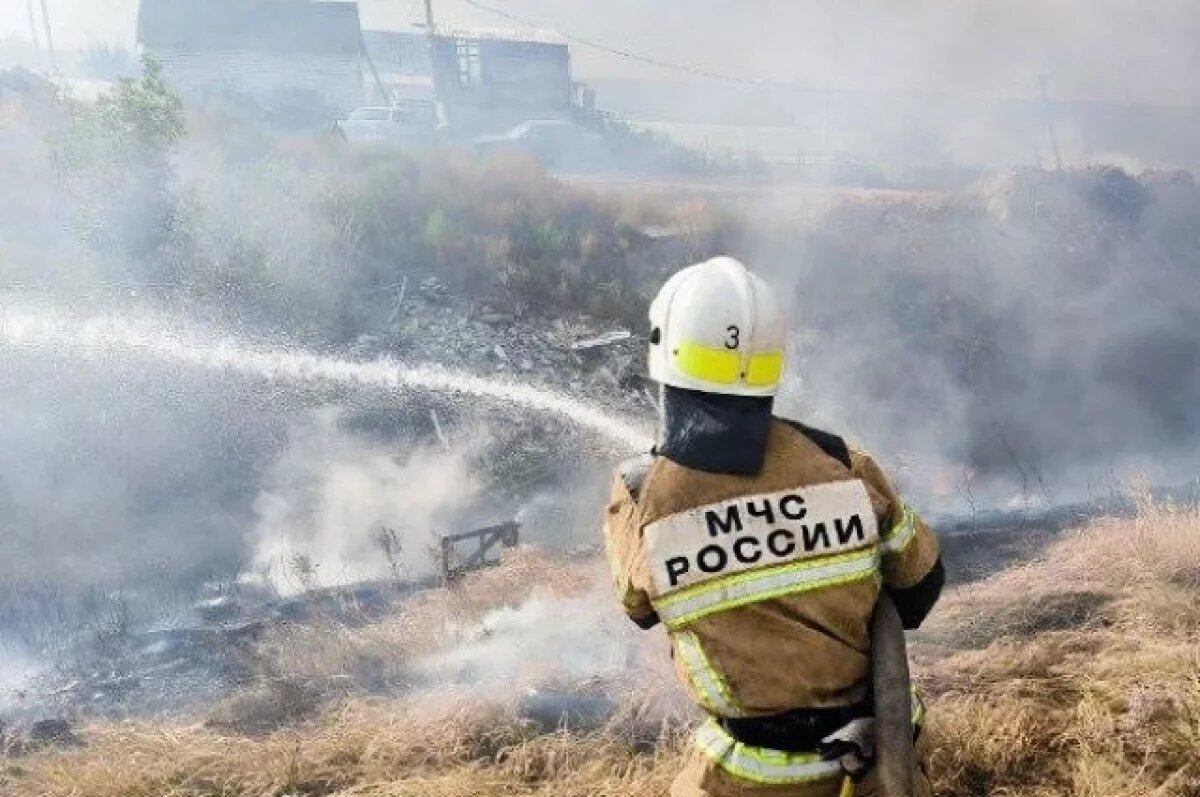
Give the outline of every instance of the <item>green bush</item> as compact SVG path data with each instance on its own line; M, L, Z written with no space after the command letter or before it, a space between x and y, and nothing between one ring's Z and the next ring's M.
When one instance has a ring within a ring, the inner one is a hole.
M98 249L122 257L142 259L151 254L160 242L167 225L173 203L169 193L172 174L168 157L186 132L182 101L164 81L159 64L147 59L144 63L144 73L139 79L122 79L113 91L100 97L94 104L69 102L67 125L54 143L53 157L61 187L70 200L76 233Z
M483 162L452 149L421 153L360 150L329 137L291 137L269 133L221 109L185 108L156 63L146 60L141 77L124 80L94 103L64 102L64 124L48 133L54 182L42 206L67 211L64 226L100 266L108 282L149 282L218 314L335 344L379 330L394 314L398 286L434 278L459 300L557 316L583 311L608 321L641 325L649 292L663 271L716 251L731 225L689 201L646 197L632 199L597 193L552 179L533 159L506 155ZM46 250L43 241L23 244L19 238L10 252ZM677 236L644 235L646 227L679 228Z

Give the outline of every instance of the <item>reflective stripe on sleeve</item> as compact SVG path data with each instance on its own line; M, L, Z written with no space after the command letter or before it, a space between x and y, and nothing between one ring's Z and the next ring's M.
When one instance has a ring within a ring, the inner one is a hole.
M673 629L715 613L787 595L850 583L872 577L878 578L880 553L876 546L847 554L751 571L700 585L655 599L655 608L663 622Z
M715 721L710 720L699 728L696 734L696 745L701 752L723 770L743 780L763 784L791 784L811 782L841 776L843 771L837 761L825 761L816 753L789 753L744 745L725 732Z
M923 724L925 712L925 708L923 700L914 686L911 691L912 721L913 725L918 727Z
M884 536L882 544L883 549L886 554L895 554L902 553L916 537L916 515L908 506L904 505L901 517Z
M671 634L678 652L684 664L690 680L706 709L715 714L727 717L737 717L743 714L733 698L726 683L719 673L713 668L702 647L699 638L692 632L684 631Z

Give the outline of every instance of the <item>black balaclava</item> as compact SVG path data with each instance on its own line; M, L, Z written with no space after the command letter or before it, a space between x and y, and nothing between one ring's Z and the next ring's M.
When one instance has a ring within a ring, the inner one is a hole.
M656 448L656 453L686 467L707 472L736 475L757 475L762 469L772 417L773 398L723 395L663 386L661 390L659 443Z

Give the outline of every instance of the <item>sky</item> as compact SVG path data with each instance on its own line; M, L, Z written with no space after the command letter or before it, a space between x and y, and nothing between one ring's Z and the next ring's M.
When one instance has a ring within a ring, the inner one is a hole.
M990 97L1028 96L1044 74L1058 97L1200 105L1200 4L1193 0L968 0L858 0L852 3L804 0L480 0L515 16L617 48L753 80L771 80L823 88L910 90ZM93 40L133 45L137 0L48 0L59 46L76 47ZM678 78L682 75L583 47L573 48L575 71L580 78ZM396 28L422 18L422 0L360 0L361 15L367 27ZM434 0L438 22L458 26L517 27L516 23L458 0ZM5 0L0 5L0 35L28 35L27 0Z

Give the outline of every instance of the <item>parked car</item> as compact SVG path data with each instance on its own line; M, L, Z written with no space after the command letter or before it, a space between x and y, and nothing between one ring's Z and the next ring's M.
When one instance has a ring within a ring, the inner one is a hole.
M569 121L553 119L528 120L517 125L504 134L477 137L472 142L475 153L482 158L498 152L523 152L534 156L549 169L570 172L589 172L608 169L612 162L612 154L603 136L593 131Z
M392 106L361 107L351 112L346 119L337 122L338 128L348 141L359 143L431 144L436 141L441 126L436 104L427 100L403 100Z

